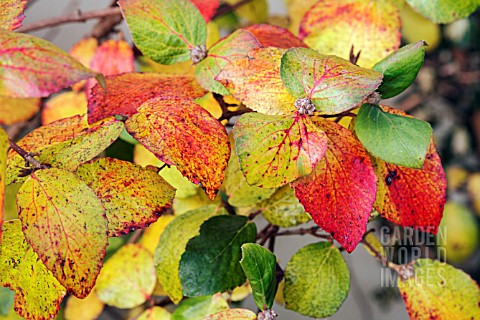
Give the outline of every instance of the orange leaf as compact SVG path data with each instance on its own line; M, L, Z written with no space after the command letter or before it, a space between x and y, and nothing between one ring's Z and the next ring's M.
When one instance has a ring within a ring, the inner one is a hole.
M86 67L89 67L95 53L98 47L98 40L95 38L84 38L72 46L69 52L71 56L76 59Z
M400 18L398 10L390 1L350 0L320 0L310 8L301 21L300 30L300 38L304 40L306 44L324 54L336 55L345 59L349 59L349 54L353 44L355 52L361 51L358 65L369 68L392 52L399 48L401 35L400 30Z
M210 20L214 15L218 8L220 4L220 0L191 0L192 3L197 7L207 23Z
M24 14L23 13L27 5L28 0L2 0L0 3L0 22L1 28L7 29L12 31L20 27L24 18Z
M203 108L192 101L180 99L170 99L166 100L155 98L144 102L136 114L126 121L126 127L128 132L161 160L167 164L177 166L178 170L193 183L201 184L209 198L213 200L223 181L225 171L230 155L230 148L227 134L225 128Z
M0 96L0 124L9 125L27 120L33 117L40 109L40 99L36 98L13 98Z
M46 125L61 119L72 117L78 115L83 115L87 113L87 102L86 97L84 92L71 91L62 93L48 100L44 105L42 109L42 124Z
M243 28L255 36L262 46L266 47L269 46L288 49L294 47L308 47L304 42L294 35L288 30L281 27L267 24L256 24L258 25L253 25Z
M326 155L317 165L313 173L292 183L296 195L306 212L310 213L316 224L329 233L349 252L353 251L362 238L375 200L376 190L376 176L369 156L361 144L349 130L331 121L320 118L313 120L317 126L327 134L328 144Z
M164 76L151 73L129 73L121 75L106 77L107 92L98 85L94 86L89 97L88 102L89 123L95 122L108 116L117 115L130 116L137 112L137 108L143 103L151 98L160 97L164 99L194 99L205 94L205 91L198 85L193 77L189 76Z

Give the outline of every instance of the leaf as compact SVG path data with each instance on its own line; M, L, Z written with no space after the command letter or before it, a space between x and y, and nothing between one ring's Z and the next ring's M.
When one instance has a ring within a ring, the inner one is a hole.
M205 296L199 297L189 298L183 301L176 309L172 315L172 320L198 320L202 319L206 316L217 313L221 311L229 309L228 303L223 299L220 293L210 296Z
M246 58L249 51L260 46L260 44L256 38L250 32L240 29L218 42L209 49L207 57L198 63L195 69L195 77L202 87L208 90L224 95L229 95L229 91L219 82L215 80L215 77L230 63L237 59Z
M327 143L325 133L316 127L309 116L296 113L289 115L279 116L256 113L243 114L237 122L233 131L236 147L241 169L249 184L265 188L272 188L279 187L311 173L319 161L325 154Z
M247 217L226 215L224 216L212 217L202 224L199 235L189 240L180 262L179 275L182 286L182 291L185 296L199 296L212 294L229 290L244 283L246 279L239 262L241 255L241 248L242 244L250 242L255 242L256 236L256 229L255 224L248 222Z
M429 1L421 0L405 0L417 12L436 23L449 23L467 17L475 11L480 5L479 0L466 0L462 1L446 0L427 0Z
M425 47L427 43L423 41L419 41L412 44L407 45L399 49L374 65L373 69L383 74L383 80L377 91L381 94L382 99L387 99L395 96L401 93L413 83L423 63L425 54Z
M301 21L304 16L307 12L318 0L287 0L286 2L288 15L289 25L289 29L294 35L298 35Z
M56 121L62 119L79 115L83 115L87 113L87 100L84 92L68 91L70 92L64 92L50 99L43 105L42 112L42 125L46 125Z
M268 7L268 0L253 0L243 4L237 7L234 11L237 16L249 22L248 24L262 23L266 21L268 17L269 8ZM241 3L241 0L225 0L225 2L233 6L237 4Z
M261 211L264 218L271 224L285 228L296 226L308 222L312 217L307 213L306 213L304 208L295 195L295 194L291 187L286 185L279 189L270 197L262 202L258 206Z
M199 10L206 22L209 22L216 12L220 4L220 0L191 0L191 1Z
M102 264L107 244L107 222L105 216L105 211L95 193L70 171L53 168L52 169L40 170L32 174L21 187L17 195L17 206L19 217L22 223L22 230L28 242L44 264L67 290L79 298L86 297L94 285Z
M276 290L276 256L268 250L257 244L247 243L241 246L242 252L242 258L240 261L241 266L252 288L253 296L255 303L260 310L264 310L272 308Z
M0 29L0 47L2 47L0 54L0 95L19 98L41 97L45 97L51 94L69 86L81 80L95 76L94 72L88 69L68 54L45 40L25 34L11 32Z
M266 114L274 115L289 114L295 110L294 103L295 99L288 92L284 87L280 75L280 60L286 49L269 47L253 49L249 52L246 58L238 59L227 65L215 79L224 85L231 93L235 98L241 101L250 109Z
M204 109L197 104L188 100L174 99L164 100L157 98L146 101L137 111L139 112L126 121L127 131L138 141L165 163L169 165L175 165L182 174L195 184L200 184L209 198L213 200L223 181L224 173L230 154L230 148L226 131L224 127Z
M228 198L228 203L235 207L246 207L251 206L265 199L268 199L275 191L275 189L267 189L249 185L246 180L240 168L238 156L236 155L235 148L232 148L231 155L226 171L223 187Z
M231 309L223 311L208 316L202 319L203 320L253 320L257 319L256 314L251 311L247 309Z
M98 40L92 36L88 38L84 38L79 41L72 46L69 52L72 57L73 57L81 63L86 67L89 67L92 60L98 47Z
M363 104L355 121L355 131L358 138L366 149L375 156L387 162L412 168L421 169L423 166L432 135L432 129L429 123L413 118L391 113L383 110L379 106L368 104Z
M33 117L40 109L40 99L36 98L13 98L0 96L0 125L10 125L21 122L25 121Z
M8 316L8 315L13 307L14 302L15 292L13 291L7 287L0 287L0 319L3 319L4 316ZM1 240L0 243L1 245Z
M307 98L311 100L315 106L317 110L324 114L335 114L351 109L376 90L380 84L383 76L378 72L371 70L358 67L343 59L333 56L325 56L311 49L303 48L292 48L285 52L281 62L280 71L283 83L288 92L295 98Z
M315 124L327 134L328 144L326 155L317 165L313 173L292 183L295 190L295 194L305 209L312 217L316 224L327 232L345 248L347 252L352 252L360 241L366 230L366 226L375 200L376 188L376 178L370 158L360 143L349 130L331 121L316 117Z
M126 20L136 46L147 56L157 62L163 64L172 64L189 60L191 51L194 47L198 46L205 45L207 30L206 23L196 6L187 0L156 1L152 0L120 0L119 4Z
M389 1L353 0L321 0L311 7L301 21L299 37L309 46L325 54L335 55L348 60L351 49L354 45L355 52L362 51L357 64L368 69L392 52L399 48L401 35L400 30L401 23L397 7Z
M74 173L93 190L101 201L106 213L108 224L108 237L119 236L138 229L143 228L156 221L161 214L171 207L176 190L168 184L164 179L155 172L125 161L111 158L102 158L82 165Z
M398 225L406 227L412 227L435 234L437 233L439 223L442 217L446 196L446 185L445 174L441 164L440 158L436 151L435 144L431 142L424 162L423 169L419 170L387 163L377 158L372 159L374 164L376 173L378 177L377 184L377 194L374 208L386 219Z
M468 193L472 202L473 207L478 215L480 215L480 173L474 173L468 175L467 188ZM448 181L448 187L452 186L452 179L447 179ZM465 174L467 174L466 171Z
M218 215L223 215L227 214L226 209L211 205L188 212L176 217L172 222L168 224L161 236L160 240L155 252L154 261L157 272L159 282L163 287L165 291L176 305L183 297L181 284L178 272L181 257L190 239L199 234L200 228L203 222L211 217Z
M476 319L480 317L480 308L478 307L480 302L480 290L475 281L471 279L469 275L460 270L439 261L428 259L419 259L413 264L415 276L406 281L398 280L398 285L411 319L417 319Z
M347 265L339 250L332 243L326 242L320 242L308 245L299 250L291 259L288 263L285 270L285 284L283 293L285 300L285 307L289 309L310 317L319 318L328 317L336 313L346 298L350 288L350 273Z
M152 255L144 248L139 244L126 244L119 249L105 264L97 280L95 288L95 292L100 300L109 305L119 308L132 308L140 305L150 298L156 283L156 273L154 268Z
M67 301L65 309L65 318L69 320L94 320L98 318L102 312L104 307L104 303L100 300L94 292L92 292L84 299L79 299L74 296L70 296Z
M438 46L442 38L440 25L434 23L416 12L407 4L403 2L403 6L399 6L400 13L402 24L402 31L401 29L402 36L406 43L412 43L420 41L424 41L428 43L428 47L425 47L425 51L430 52L434 51Z
M161 97L165 99L173 99L178 98L193 99L201 96L206 93L196 82L193 76L164 76L152 73L129 73L119 75L106 77L107 93L104 89L97 85L93 87L91 95L88 100L89 124L109 116L115 115L130 116L136 113L138 108L146 101L155 97Z
M142 236L138 242L140 244L146 249L153 255L158 244L161 234L165 231L166 226L176 217L170 214L168 215L163 215L155 222L148 227L143 231Z
M117 139L124 127L123 122L119 121L114 118L107 118L90 126L86 122L86 117L74 117L61 120L46 126L38 128L30 133L17 144L29 152L38 153L37 160L45 164L49 164L54 167L72 171L76 169L80 164L88 161L97 156ZM7 184L25 181L26 177L18 177L25 165L25 162L23 158L11 150L8 157L7 176Z
M26 8L28 0L5 0L0 2L0 25L5 29L12 31L20 27L24 18L24 11Z
M307 45L297 37L288 30L278 26L266 24L257 24L248 26L244 29L253 34L260 44L264 47L273 46L271 47L283 48L288 49L294 47L307 47Z
M0 245L2 242L2 227L4 220L4 214L6 199L5 195L6 195L5 191L6 185L5 180L6 182L6 170L7 156L7 152L9 148L9 143L8 136L4 129L0 127Z
M15 219L15 220L6 221L3 226L3 240L0 249L0 285L7 286L16 292L15 299L15 309L18 314L29 319L49 319L54 317L58 312L62 299L66 292L64 288L44 265L24 238L20 221Z
M169 320L171 319L171 315L169 311L161 307L155 306L146 310L137 318L135 319L140 320Z

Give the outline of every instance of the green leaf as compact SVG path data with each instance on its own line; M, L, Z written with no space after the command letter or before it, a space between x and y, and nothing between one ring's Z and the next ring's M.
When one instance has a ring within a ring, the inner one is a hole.
M150 297L155 287L157 278L153 262L153 258L149 251L139 244L127 244L119 249L104 265L97 280L95 288L95 293L100 300L111 306L119 308L133 308L142 304Z
M296 226L307 222L312 219L310 215L306 213L304 208L295 195L294 191L290 186L286 185L279 189L269 198L265 200L260 204L258 206L262 212L262 214L267 221L274 225L286 228Z
M10 289L6 287L0 287L0 316L7 316L12 308L14 302L15 292Z
M107 222L104 208L92 189L72 173L61 169L54 168L37 171L29 176L17 194L17 206L25 238L44 264L67 290L79 298L86 297L93 287L101 268L107 245Z
M383 81L377 90L383 99L391 98L401 93L413 83L423 63L425 54L425 48L426 42L422 41L419 41L415 43L407 45L394 52L373 66L373 69L383 74Z
M350 284L350 274L346 263L339 250L329 242L320 242L305 246L296 253L289 262L285 270L285 277L284 296L286 308L311 317L318 318L328 317L334 314L340 307L348 295Z
M355 122L355 131L357 136L363 145L369 152L387 162L408 167L421 169L423 165L432 134L432 128L428 122L383 111L379 106L366 104L361 107Z
M66 292L65 289L45 266L27 242L22 232L22 226L19 220L16 219L5 222L3 226L3 242L0 248L0 285L7 286L16 292L14 305L18 314L29 319L49 319L54 317L58 312L62 299Z
M458 269L437 260L425 259L419 259L413 264L414 276L404 282L399 276L398 285L411 319L480 319L480 289L478 285L469 275Z
M229 305L223 298L220 293L212 296L203 296L199 297L189 298L183 301L180 304L172 315L172 320L198 320L202 319L207 316L217 313L221 311L229 309Z
M198 296L207 295L232 289L244 283L246 279L239 262L241 255L241 248L242 244L250 242L255 242L256 236L256 229L255 224L249 223L247 217L241 216L228 216L213 217L208 220L201 226L200 234L188 242L186 249L181 258L180 264L179 273L184 295L189 296Z
M374 70L359 67L339 57L322 55L314 50L305 48L290 48L283 56L281 61L280 72L283 83L288 92L295 98L307 98L311 100L315 106L317 110L324 114L333 114L340 113L354 107L377 89L381 82L382 74Z
M311 173L318 162L324 156L327 146L326 134L315 126L309 116L296 113L288 115L267 115L259 113L249 113L243 115L237 122L233 131L237 153L239 158L241 169L249 184L265 188L272 188L279 187Z
M464 0L460 1L454 0L406 0L408 4L414 8L420 14L436 23L448 23L467 17L477 9L480 5L479 0Z
M242 268L246 275L252 289L254 301L259 309L262 310L270 309L272 307L276 291L276 258L274 254L260 245L251 243L247 243L241 246L242 252L242 259L240 262Z
M184 252L189 240L199 234L200 227L204 221L214 216L227 214L226 209L211 205L188 212L176 217L173 221L168 224L161 236L155 252L154 261L157 272L159 282L163 287L165 291L174 303L178 303L183 297L182 291L182 287L178 273L181 257Z
M148 57L161 64L172 64L189 60L191 51L194 47L206 44L207 29L205 20L197 8L189 0L172 0L166 1L144 0L120 0L119 3L135 43L142 52Z

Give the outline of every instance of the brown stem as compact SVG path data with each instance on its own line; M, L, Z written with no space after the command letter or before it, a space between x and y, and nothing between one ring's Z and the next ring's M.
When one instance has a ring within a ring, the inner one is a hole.
M362 243L366 245L369 249L370 251L374 253L375 257L376 258L380 261L382 265L391 269L395 270L400 273L403 269L402 266L389 261L387 257L383 255L374 248L365 238L367 234L371 232L370 230L369 232L365 233L365 234L362 239Z
M110 16L106 16L101 18L93 28L91 34L91 36L97 39L99 39L108 35L114 28L117 24L121 23L123 19L123 15L114 15ZM110 4L111 9L112 8L117 6L117 0L113 0Z
M250 214L249 213L248 220L252 220L257 216L263 212L260 210L258 210L254 212Z
M317 226L309 228L301 228L293 230L287 230L280 232L277 233L276 236L298 235L305 235L307 234L312 235L316 237L324 239L331 240L331 236L326 234L322 234L316 233L321 229Z
M34 158L32 154L23 149L10 139L9 138L9 143L11 148L21 156L24 160L32 165L35 170L42 169L46 169L50 168L50 166L43 164Z

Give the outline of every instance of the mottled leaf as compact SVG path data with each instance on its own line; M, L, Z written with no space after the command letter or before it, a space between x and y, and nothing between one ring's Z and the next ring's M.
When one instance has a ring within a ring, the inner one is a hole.
M265 188L272 188L279 187L311 173L319 161L325 155L327 140L324 132L316 127L309 116L296 113L282 116L274 115L266 115L259 113L249 113L242 116L237 122L233 130L236 148L242 171L249 184Z
M214 15L218 8L220 4L220 0L191 0L192 3L197 7L207 23L210 20Z
M224 95L228 95L229 91L219 82L214 79L228 64L237 59L246 58L249 51L260 46L260 45L256 38L250 32L240 29L218 42L209 49L207 57L198 63L195 69L195 77L202 87L208 90Z
M74 296L70 296L66 302L65 311L65 319L72 320L94 320L98 318L102 312L104 307L104 302L100 301L96 294L92 291L86 298L80 299Z
M295 111L294 103L295 99L284 87L280 74L280 66L281 58L286 49L268 47L264 48L253 49L249 52L246 58L238 59L227 65L215 79L224 85L233 95L237 99L241 101L249 108L262 113L275 115L284 114L288 114Z
M389 113L387 108L386 112L379 106L368 104L363 104L355 121L355 131L358 138L366 149L375 156L385 161L390 163L418 169L422 168L424 163L426 154L432 137L432 129L429 123L411 117L407 117L397 114Z
M312 217L307 213L306 213L304 208L295 195L294 191L291 187L286 185L279 189L270 197L257 205L261 211L264 218L269 222L274 225L287 228L308 222Z
M45 97L51 94L69 86L83 79L94 77L95 73L85 67L79 62L62 50L45 40L26 34L10 32L5 30L0 29L0 46L2 49L0 52L0 95L6 96L23 98L36 97Z
M141 106L145 101L155 97L161 97L165 99L171 99L180 98L193 99L201 96L206 93L196 82L193 76L164 76L152 73L129 73L121 75L106 77L106 81L107 91L98 85L94 86L92 90L92 94L88 100L89 123L95 122L108 116L117 115L130 116L137 112L137 108Z
M171 315L169 311L168 310L161 307L156 306L146 310L137 318L135 319L140 320L169 320L171 319Z
M6 174L7 152L9 148L9 144L8 137L5 131L0 127L0 245L2 242L2 227L4 219L4 207L6 200L5 201Z
M286 308L311 317L318 318L328 317L336 313L346 298L350 288L350 273L347 265L339 250L329 242L320 242L305 246L296 253L287 264L285 271L285 284L283 293L285 301Z
M370 158L361 144L350 131L332 121L321 118L317 118L314 123L327 134L328 144L326 155L317 165L313 173L296 181L292 184L296 195L305 209L310 214L317 225L330 234L349 252L353 251L362 238L375 200L376 188L376 178Z
M207 28L205 20L196 6L187 0L174 0L166 1L144 0L120 0L119 4L126 20L134 41L138 48L147 56L157 62L164 64L172 64L189 60L191 51L194 47L198 46L205 45L206 41Z
M103 158L81 165L74 173L93 190L101 201L105 209L108 222L108 236L118 236L142 228L156 221L161 214L171 207L176 190L168 184L164 179L155 172L125 161L111 158Z
M362 68L354 65L348 61L335 56L325 56L311 49L303 48L291 48L282 56L280 71L282 80L288 92L295 98L307 98L311 100L319 112L326 114L336 114L352 108L359 104L365 98L376 90L380 84L382 79L381 73L371 70Z
M45 265L68 291L80 298L86 297L92 288L102 265L107 243L107 222L102 204L93 191L71 172L60 169L53 168L39 171L32 174L22 186L17 195L17 206L25 238Z
M307 14L303 17L300 27L300 37L307 45L325 54L332 54L348 60L352 45L356 52L361 51L358 64L369 69L377 62L396 50L400 44L400 19L397 7L389 1L353 0L320 0L308 10Z
M241 246L242 252L242 258L240 261L241 266L251 286L255 303L260 310L270 309L272 307L275 295L276 287L276 256L268 250L257 244L247 243Z
M206 296L190 298L183 301L176 309L172 315L172 320L187 320L202 319L207 316L213 314L217 313L224 310L228 310L229 306L227 302L223 299L221 294L219 293L212 296Z
M0 2L0 24L2 28L9 30L14 30L20 27L24 18L24 11L27 5L28 0L4 0Z
M203 320L253 320L257 319L256 314L253 312L247 309L231 309L223 311L208 316L202 319Z
M254 35L262 46L265 47L269 46L288 49L294 47L307 47L307 45L297 37L287 30L281 27L273 25L267 24L248 25L245 29Z
M211 218L202 224L199 235L189 240L180 262L179 275L182 286L183 294L187 296L198 296L207 295L232 289L244 283L246 279L239 262L241 257L241 248L242 244L250 242L255 242L256 234L256 229L255 224L248 222L247 217L239 216L226 215Z
M423 63L425 54L425 45L428 45L423 41L419 41L415 43L407 45L392 53L388 56L374 65L373 69L383 74L383 79L378 91L383 99L387 99L398 95L411 85L415 79Z
M140 305L150 298L156 283L156 274L152 255L144 247L139 244L127 244L119 249L104 265L97 280L95 288L95 292L100 300L111 306L119 308L132 308Z
M36 98L15 98L0 96L0 125L11 125L20 122L25 121L33 117L40 109L40 99Z
M71 91L62 93L50 99L43 105L42 112L42 124L45 125L56 121L62 119L79 115L83 115L87 113L87 100L84 92Z
M480 318L480 289L477 283L466 273L449 265L436 260L426 259L418 259L413 265L415 275L408 280L404 281L399 278L398 285L411 319L476 319Z
M181 173L191 181L202 186L209 198L213 200L223 181L224 173L230 154L230 148L227 134L224 127L204 109L197 104L188 100L174 99L164 100L157 98L146 101L137 111L139 112L126 121L127 131L138 141L157 156L161 160L169 165L175 165Z
M420 14L436 23L448 23L467 17L472 13L480 6L480 2L477 0L464 0L460 1L450 0L405 0L416 11L420 13Z
M421 170L409 168L387 163L377 158L373 159L376 174L378 175L377 186L378 190L374 207L383 217L399 225L407 227L413 227L436 234L442 217L444 206L446 199L446 184L445 175L440 158L432 141L427 152L424 164Z
M207 206L193 211L188 212L176 217L165 229L161 236L156 250L154 259L159 281L168 295L174 303L178 303L183 297L181 284L178 272L181 257L187 245L188 241L199 233L200 227L204 221L215 215L223 215L227 214L225 209L214 206Z
M16 292L15 299L15 304L16 312L22 316L29 319L49 319L54 317L58 312L62 299L66 292L64 288L44 265L37 255L32 249L25 239L22 233L22 226L19 220L11 220L4 223L3 228L3 240L0 246L0 285L7 286Z

